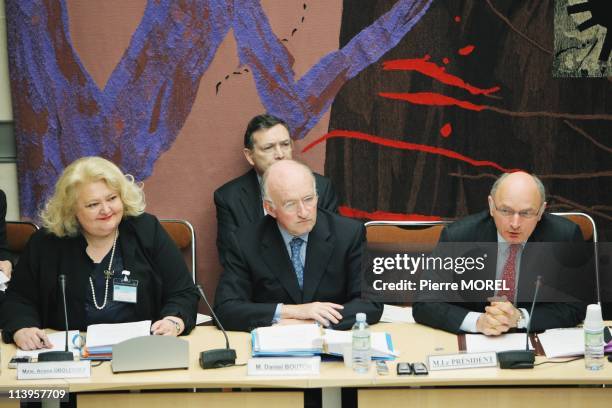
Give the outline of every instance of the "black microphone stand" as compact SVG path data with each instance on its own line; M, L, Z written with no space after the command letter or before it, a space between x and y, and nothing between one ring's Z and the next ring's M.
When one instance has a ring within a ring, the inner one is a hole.
M497 353L500 368L505 369L528 369L534 367L535 357L535 352L529 349L529 338L531 323L533 318L534 308L541 283L541 276L538 276L536 282L534 297L532 302L529 320L526 330L526 350L516 350L500 352Z
M65 351L52 351L39 353L38 358L38 362L46 362L69 361L73 361L74 357L73 353L69 350L69 346L68 331L69 331L67 310L66 293L66 276L62 273L58 278L62 295L64 315L65 327Z
M201 352L199 361L202 368L206 369L226 367L235 365L236 355L236 351L230 348L228 336L220 321L214 312L206 297L201 285L196 285L200 295L204 300L211 312L211 314L217 324L222 331L226 342L226 349L215 349Z

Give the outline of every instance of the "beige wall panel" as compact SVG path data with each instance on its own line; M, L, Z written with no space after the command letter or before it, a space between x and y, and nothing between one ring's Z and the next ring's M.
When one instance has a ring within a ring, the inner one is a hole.
M363 408L371 407L379 408L383 403L386 408L413 406L421 408L469 408L485 406L500 408L533 407L577 408L582 407L608 407L612 396L612 388L579 388L507 388L471 389L412 389L358 390L358 407Z
M111 406L127 408L162 408L179 405L183 408L198 408L202 407L227 408L233 407L266 408L275 407L303 408L303 393L299 392L206 392L204 393L146 393L100 394L80 394L77 398L77 404L79 408L105 408Z

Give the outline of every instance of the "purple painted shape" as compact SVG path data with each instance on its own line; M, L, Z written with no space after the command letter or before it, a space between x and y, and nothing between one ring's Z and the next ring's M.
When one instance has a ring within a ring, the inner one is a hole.
M81 156L96 155L108 158L139 180L147 179L158 157L171 146L191 110L201 77L208 67L229 28L233 28L241 61L251 68L259 94L267 110L286 119L294 132L293 138L303 138L329 107L342 84L379 58L396 44L426 12L431 0L401 0L387 13L361 32L344 47L325 56L296 83L291 65L291 56L272 31L259 2L255 0L150 0L128 47L103 90L99 89L80 61L71 43L65 0L6 0L10 73L17 138L21 209L24 216L35 218L39 203L43 203L52 191L55 181L66 165Z
M389 11L359 33L343 48L326 55L297 82L292 68L292 58L282 43L273 32L258 0L235 0L236 8L233 27L241 62L249 66L253 73L258 91L264 105L268 111L286 120L290 126L293 138L302 139L313 128L330 106L341 85L381 57L401 40L423 16L431 4L431 0L399 0Z
M9 41L10 74L15 110L21 207L25 216L36 217L37 203L43 202L53 189L53 184L65 166L77 158L88 155L98 155L109 158L140 181L149 176L158 157L171 146L191 109L201 77L210 64L219 45L229 29L233 11L232 4L224 0L174 1L149 1L128 48L110 77L104 91L100 90L81 63L71 43L65 0L36 1L8 0L6 6Z

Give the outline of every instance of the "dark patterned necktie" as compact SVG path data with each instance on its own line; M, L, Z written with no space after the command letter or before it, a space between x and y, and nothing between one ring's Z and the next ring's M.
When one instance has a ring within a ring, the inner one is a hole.
M508 250L508 256L506 259L503 269L501 279L505 282L505 286L509 290L503 290L498 292L498 296L506 295L507 301L514 302L515 298L516 286L516 261L517 255L521 247L521 244L511 244Z
M300 289L303 289L303 280L304 268L301 261L300 256L300 250L304 241L300 238L296 237L291 240L290 244L291 252L291 260L293 267L295 273L297 278Z

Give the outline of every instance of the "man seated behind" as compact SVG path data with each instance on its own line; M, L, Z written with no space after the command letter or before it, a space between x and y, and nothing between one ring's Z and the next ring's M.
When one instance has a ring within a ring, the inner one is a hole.
M443 230L439 242L498 242L496 269L488 279L505 279L510 290L503 294L509 300L487 303L454 303L416 302L413 306L413 315L417 322L430 326L452 332L478 332L488 335L499 335L513 328L526 328L529 321L528 303L516 303L518 289L527 287L519 284L521 276L521 256L526 242L583 242L582 234L576 224L561 217L543 213L546 206L544 186L537 177L523 172L504 174L495 182L488 197L489 210L465 218L455 222ZM553 328L576 326L584 317L584 307L576 303L542 303L536 304L531 329L537 331ZM525 282L533 286L533 282Z
M235 232L227 254L225 268L216 291L215 311L223 325L230 330L249 331L257 327L275 324L303 323L316 321L323 325L341 329L351 328L357 312L365 312L369 323L379 322L382 311L382 305L361 299L361 259L365 244L365 227L360 223L318 208L314 176L309 168L292 160L282 160L271 165L263 176L264 205L268 215L256 223L242 228Z
M214 199L217 215L217 245L220 263L224 266L230 240L231 233L244 225L258 221L265 215L261 193L260 183L262 175L270 165L280 160L292 158L293 148L293 143L290 137L288 125L281 119L268 114L263 114L254 117L248 124L244 137L244 146L243 153L247 161L253 167L247 173L226 183L214 192ZM337 212L337 197L329 179L325 177L315 173L319 207L332 212Z

